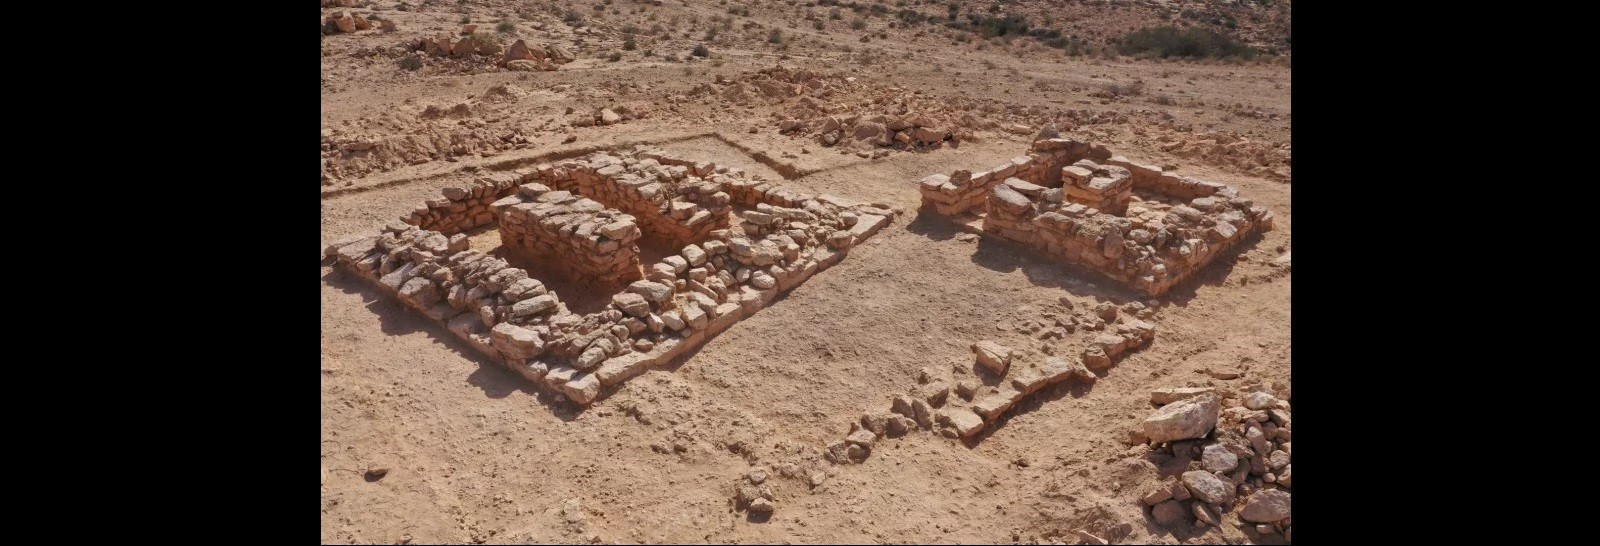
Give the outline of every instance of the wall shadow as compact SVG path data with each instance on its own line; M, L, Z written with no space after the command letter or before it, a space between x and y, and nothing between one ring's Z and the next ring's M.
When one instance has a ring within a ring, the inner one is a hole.
M486 398L501 399L516 393L528 395L561 419L568 421L576 418L580 412L574 404L557 402L554 396L539 389L526 379L506 368L499 362L480 353L440 324L414 310L359 275L335 266L321 277L324 283L344 293L361 297L365 307L379 317L381 331L386 335L393 336L422 332L429 336L433 342L440 344L461 357L475 363L479 367L466 377L467 383L482 390Z

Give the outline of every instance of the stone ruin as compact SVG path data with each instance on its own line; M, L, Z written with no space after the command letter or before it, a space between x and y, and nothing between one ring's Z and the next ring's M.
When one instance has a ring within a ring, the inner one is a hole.
M898 437L920 429L963 441L975 441L981 432L993 426L1007 413L1027 399L1054 385L1070 381L1091 384L1098 380L1096 373L1109 369L1119 357L1149 345L1155 336L1157 326L1105 302L1093 309L1082 309L1083 313L1096 315L1099 320L1083 325L1088 336L1078 357L1049 351L1043 359L1030 357L1023 351L989 340L976 341L970 347L974 354L974 363L955 366L950 377L925 367L917 378L918 384L888 400L889 408L869 410L853 423L845 439L831 443L825 448L824 459L837 464L860 463L870 456L875 440L883 436ZM1147 311L1143 304L1130 303L1126 309Z
M469 187L451 187L375 235L344 240L327 247L324 255L439 323L475 349L533 381L583 406L611 387L702 344L822 270L840 262L850 249L888 225L895 213L886 206L861 204L832 195L813 195L724 166L681 159L643 146L627 153L600 153L513 172L482 175ZM600 310L578 314L542 280L507 260L529 260L538 270L596 294L611 294ZM494 249L475 249L467 232L493 224L502 242ZM679 250L645 266L639 242L646 240Z
M476 31L476 25L463 25L461 36L456 37L443 33L430 37L420 38L410 43L408 49L437 57L469 58L475 56L499 57L495 64L512 70L535 71L555 71L561 65L573 62L577 58L565 48L557 44L546 44L531 46L524 40L520 39L507 46L499 42L499 38Z
M1235 188L1219 183L1165 173L1161 168L1134 163L1098 145L1061 138L1035 140L1031 153L981 172L964 170L928 176L920 181L923 208L947 217L967 229L1031 246L1049 255L1092 269L1150 296L1159 296L1202 269L1220 254L1255 233L1272 229L1273 213L1240 196Z

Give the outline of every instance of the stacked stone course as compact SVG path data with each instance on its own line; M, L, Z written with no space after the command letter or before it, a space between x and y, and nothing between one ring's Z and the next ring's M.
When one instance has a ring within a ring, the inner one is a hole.
M615 288L641 278L638 240L642 234L633 216L608 208L596 201L576 196L566 191L553 191L542 183L528 183L520 187L516 193L494 202L502 244L542 263L548 264L569 278L583 281L598 289Z
M739 169L671 157L657 150L638 148L627 154L596 153L583 159L524 170L503 187L504 174L485 177L460 199L435 200L375 236L339 241L324 250L340 266L378 283L389 293L441 323L479 351L505 363L511 370L585 406L600 396L602 388L615 386L700 344L757 311L817 272L840 262L850 249L891 222L895 211L830 195L811 195L802 190L748 176ZM499 222L504 244L520 249L545 248L531 253L543 263L608 274L628 269L618 264L631 263L642 278L627 282L604 309L588 314L574 313L540 281L499 258L468 248L467 236L427 229L434 226L456 232L481 225L484 211ZM668 229L666 239L700 238L684 245L681 251L639 271L637 241L653 227ZM736 202L750 206L732 227L731 205Z
M982 232L1037 248L1046 254L1088 267L1152 296L1159 296L1203 268L1220 253L1255 233L1272 229L1272 212L1238 195L1237 190L1224 184L1167 174L1158 168L1132 162L1098 145L1058 138L1035 141L1032 153L979 173L964 170L928 176L919 182L924 208L963 224L981 217ZM1134 202L1135 191L1149 195L1153 199ZM1163 199L1184 202L1174 206Z

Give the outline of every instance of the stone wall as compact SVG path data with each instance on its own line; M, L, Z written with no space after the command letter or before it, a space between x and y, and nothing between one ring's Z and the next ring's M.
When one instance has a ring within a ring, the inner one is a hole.
M584 158L537 167L523 182L536 182L591 198L634 216L647 236L656 238L674 247L680 247L706 238L711 231L728 227L731 198L718 183L701 177L700 173L709 174L715 170L695 171L688 166L663 164L657 158L597 153Z
M1241 197L1234 188L1222 184L1167 174L1156 168L1112 156L1106 148L1063 138L1035 141L1032 154L984 172L957 171L950 175L932 175L919 182L925 208L946 216L982 214L982 232L1034 247L1055 257L1086 266L1151 296L1160 295L1200 270L1217 255L1256 232L1272 229L1272 213ZM1133 201L1132 189L1144 192L1154 199ZM1188 202L1180 205L1165 203L1162 199Z
M495 201L512 193L521 182L521 176L510 173L493 173L479 177L466 187L455 186L442 189L442 197L429 200L415 208L403 221L423 229L451 235L495 222L495 213L491 205Z
M466 235L449 236L402 223L393 223L378 235L342 241L329 246L325 252L340 266L372 281L408 306L445 325L448 330L484 354L499 360L508 354L523 358L541 353L549 336L537 332L512 339L497 339L492 334L505 330L504 326L514 321L524 324L536 323L550 316L569 314L555 293L548 291L540 280L530 278L525 270L510 266L506 261L469 248Z
M642 278L637 241L642 234L633 216L606 207L599 202L564 191L554 191L540 183L528 183L519 187L515 193L492 203L497 215L502 245L540 262L571 279L582 281L599 290L613 289Z
M686 221L740 199L754 208L741 213L739 226L729 226L728 208L720 208L723 225L644 270L645 278L627 283L602 311L575 314L538 280L500 259L469 248L466 235L451 235L402 223L391 224L380 235L337 242L324 251L336 264L373 281L415 309L440 322L479 351L505 363L508 368L579 404L588 405L606 389L690 350L767 305L817 272L840 262L852 247L890 223L895 211L828 195L818 196L750 176L737 169L673 158L657 150L638 148L622 155L596 154L584 160L519 171L521 186L512 186L500 200L493 201L507 244L536 236L566 238L564 252L581 257L587 252L611 253L611 264L640 238L645 217L604 208L625 204L605 188L645 195L659 181L636 184L628 177L600 171L621 164L624 174L660 170L678 184L661 203L656 221L681 220L678 235L697 232L712 220ZM473 205L452 209L447 205L405 218L459 229L478 220L466 215ZM610 197L591 200L551 187L546 180ZM678 219L679 202L702 207ZM591 169L598 177L577 174Z

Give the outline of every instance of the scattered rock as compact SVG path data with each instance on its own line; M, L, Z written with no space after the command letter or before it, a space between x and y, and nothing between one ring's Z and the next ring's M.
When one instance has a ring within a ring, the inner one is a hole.
M1215 393L1215 389L1211 387L1192 387L1190 388L1174 388L1158 389L1151 392L1151 402L1157 405L1164 405L1202 395Z
M971 348L976 355L978 363L998 375L1004 376L1014 354L1013 349L990 341L980 341L973 344Z
M1152 443L1162 443L1180 440L1205 437L1216 425L1220 407L1220 403L1216 396L1210 394L1166 405L1157 411L1143 422L1144 431Z
M1189 513L1180 502L1173 500L1168 500L1157 504L1152 509L1152 515L1158 524L1170 528L1188 524Z
M1290 463L1290 454L1283 450L1273 450L1267 458L1267 466L1275 471L1280 471L1286 468Z
M1245 407L1254 410L1262 410L1272 408L1277 401L1271 394L1264 392L1257 391L1251 393L1245 397L1244 402Z
M1142 501L1148 506L1154 506L1172 498L1172 490L1170 484L1162 483L1157 486L1142 497Z
M1191 505L1194 514L1198 522L1206 525L1215 527L1220 525L1219 519L1214 509L1206 503L1200 502L1196 502Z
M759 513L770 513L774 511L774 506L771 501L765 498L758 498L750 502L749 507L749 511Z
M1256 523L1273 523L1290 517L1290 493L1275 489L1266 489L1253 494L1247 499L1240 513L1241 520Z
M1221 380L1229 380L1236 379L1242 376L1240 372L1232 370L1223 370L1207 369L1205 373L1214 378Z
M965 438L973 436L984 427L984 420L970 409L951 407L940 411L941 420L953 428L960 437Z
M1194 497L1211 504L1224 504L1234 500L1235 488L1232 484L1221 479L1214 474L1204 471L1189 471L1182 474L1181 479L1184 485Z
M933 409L925 400L919 399L912 399L913 418L919 427L926 429L931 427L933 423Z
M1202 453L1202 463L1205 469L1210 472L1230 472L1238 466L1238 457L1221 444L1212 444L1204 447Z
M370 482L377 481L385 477L390 472L390 468L386 467L370 467L365 471L364 476L366 480Z

